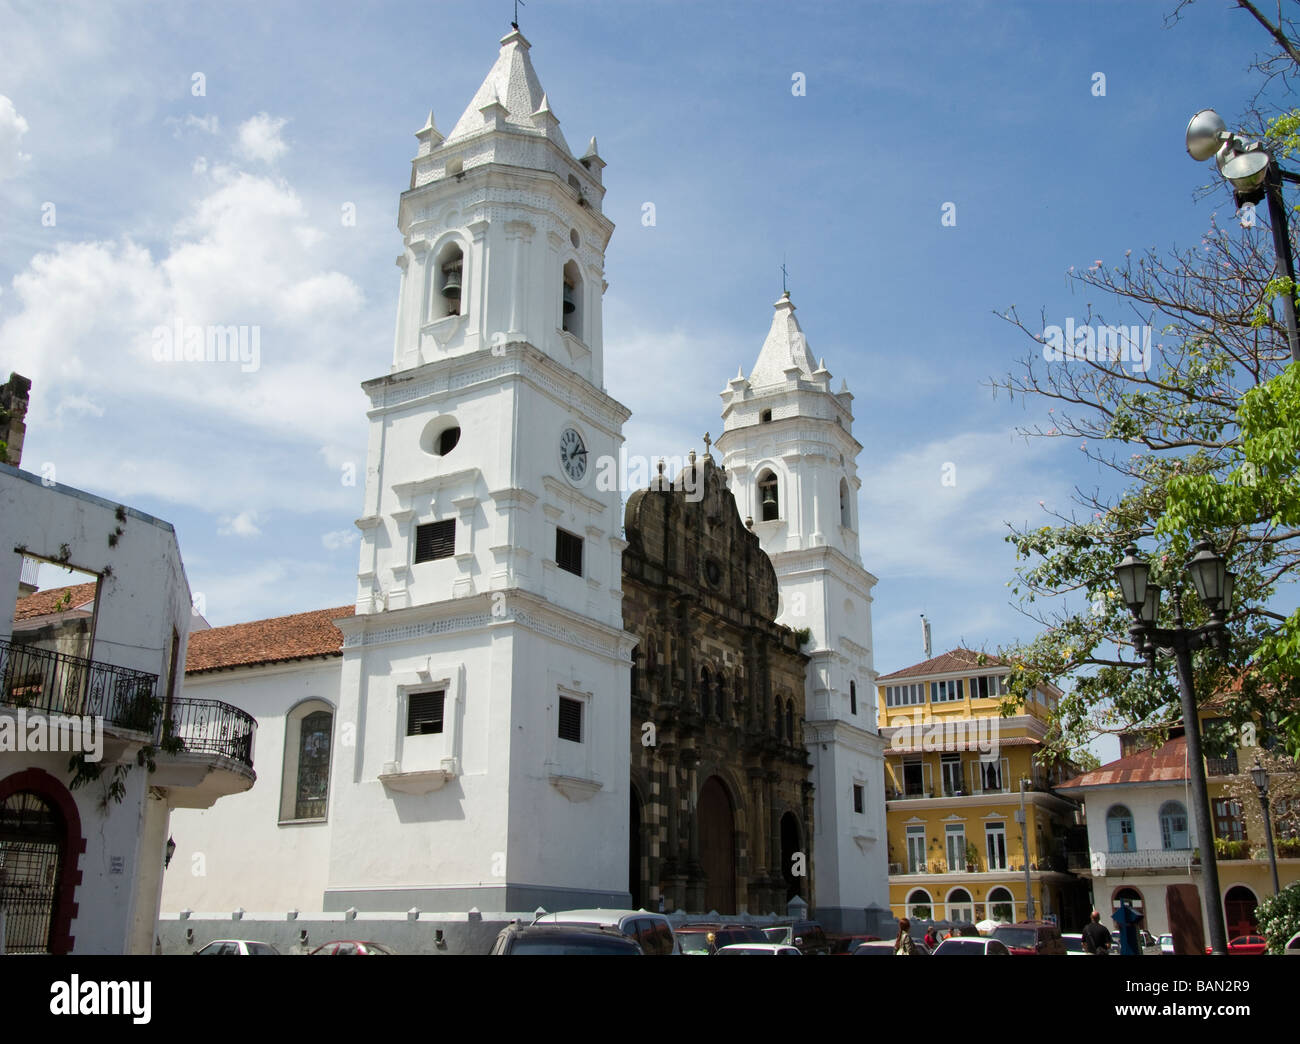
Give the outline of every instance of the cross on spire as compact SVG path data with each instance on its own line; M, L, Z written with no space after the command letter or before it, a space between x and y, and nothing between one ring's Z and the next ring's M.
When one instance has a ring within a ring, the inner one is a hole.
M514 0L514 19L511 24L516 31L519 30L518 17L518 10L521 5L526 6L525 0Z
M712 444L712 440L709 432L706 431L703 437L703 442L706 449L706 455L711 456L710 448Z
M783 264L781 265L783 289L783 294L788 296L787 274L788 276L786 265L783 258Z

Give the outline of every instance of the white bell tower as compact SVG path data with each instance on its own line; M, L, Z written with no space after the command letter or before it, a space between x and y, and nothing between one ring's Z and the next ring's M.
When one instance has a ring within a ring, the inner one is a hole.
M620 493L598 489L593 477L602 456L617 460L629 411L604 392L601 308L605 251L614 227L602 212L602 167L594 137L581 159L571 153L531 63L528 40L513 30L478 92L445 138L431 115L420 130L410 183L399 205L401 279L391 372L366 383L370 429L355 617L338 622L345 635L339 722L354 726L354 746L344 730L332 768L331 859L325 909L513 911L627 902L629 681L632 640L622 629Z
M787 291L775 304L771 326L749 378L739 373L722 393L724 431L718 442L732 493L774 564L781 594L779 622L809 632L805 735L813 766L815 833L813 874L818 904L816 915L831 931L867 932L889 913L883 746L877 730L871 623L872 588L877 580L862 566L859 545L857 457L863 446L852 436L852 397L845 381L838 393L831 391L831 373L811 355Z

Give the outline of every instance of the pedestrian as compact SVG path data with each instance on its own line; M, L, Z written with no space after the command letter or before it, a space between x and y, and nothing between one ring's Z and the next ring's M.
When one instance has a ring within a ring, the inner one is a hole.
M894 950L894 955L915 955L914 943L910 935L910 920L904 916L899 922L897 935Z
M1138 934L1138 927L1143 918L1132 906L1132 901L1128 899L1123 899L1118 910L1114 913L1112 918L1116 924L1120 940L1120 955L1142 955Z
M933 926L929 926L926 931L923 941L927 948L932 949L937 945L937 939L935 938Z
M1094 955L1103 955L1108 954L1112 943L1112 937L1110 931L1100 923L1100 913L1096 910L1092 910L1090 922L1082 932L1082 941L1085 952Z

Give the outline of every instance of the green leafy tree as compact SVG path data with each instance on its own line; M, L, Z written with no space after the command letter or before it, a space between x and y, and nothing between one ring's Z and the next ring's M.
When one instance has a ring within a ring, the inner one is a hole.
M1268 897L1259 903L1255 911L1256 921L1260 931L1268 940L1268 953L1281 954L1286 943L1296 932L1300 932L1300 882L1295 882L1279 891L1277 895Z

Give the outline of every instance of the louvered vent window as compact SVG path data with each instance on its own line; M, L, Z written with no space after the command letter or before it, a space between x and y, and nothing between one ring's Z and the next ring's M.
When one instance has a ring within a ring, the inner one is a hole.
M557 529L556 544L556 563L560 568L579 576L583 575L582 568L583 539L561 530Z
M559 701L559 727L558 732L559 738L577 743L582 743L582 702L572 699L561 697Z
M415 555L413 560L417 563L454 556L456 519L417 526Z
M444 691L411 694L408 698L408 711L407 736L434 734L443 733L445 695Z

